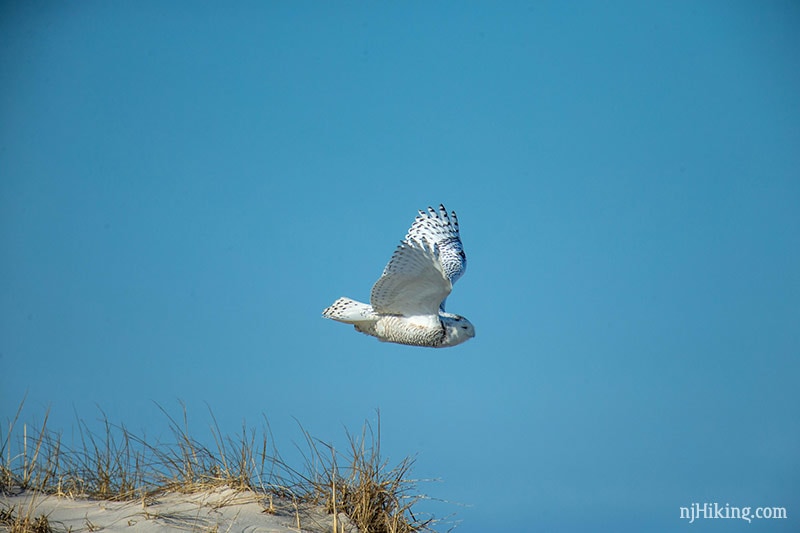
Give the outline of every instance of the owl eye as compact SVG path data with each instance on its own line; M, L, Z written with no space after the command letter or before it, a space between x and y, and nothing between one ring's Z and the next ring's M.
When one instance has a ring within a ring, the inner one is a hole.
M465 330L469 328L468 327L463 325L460 327Z

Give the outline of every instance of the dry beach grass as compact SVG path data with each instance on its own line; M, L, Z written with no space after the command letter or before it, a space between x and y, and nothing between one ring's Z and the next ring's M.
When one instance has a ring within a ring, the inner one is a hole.
M375 428L366 422L359 434L347 433L349 447L343 452L303 431L302 465L291 467L275 449L268 424L261 432L243 426L236 436L223 436L212 414L212 448L189 435L185 406L179 419L159 407L169 424L172 439L168 442L152 442L103 417L101 434L93 433L84 422L79 422L77 446L67 447L59 433L48 429L48 416L34 429L19 421L22 405L0 439L0 530L30 532L115 530L111 525L94 523L88 511L74 520L59 519L52 509L66 510L72 502L101 502L105 520L131 527L143 523L163 528L137 529L143 531L183 530L209 532L240 530L263 531L359 531L363 533L406 533L431 530L435 519L418 517L412 508L423 496L417 492L415 480L409 478L413 460L408 457L393 467L380 454L380 417ZM251 516L245 527L235 526L237 518ZM233 518L219 510L235 507Z

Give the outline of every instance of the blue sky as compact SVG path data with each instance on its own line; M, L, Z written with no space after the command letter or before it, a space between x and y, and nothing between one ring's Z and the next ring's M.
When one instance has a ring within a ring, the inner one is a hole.
M708 2L665 2L212 3L156 2L5 3L0 9L0 330L0 417L9 419L27 392L25 419L33 422L52 405L50 426L69 435L77 414L91 423L103 412L132 430L158 436L167 426L154 401L177 413L185 401L198 436L205 434L208 404L225 432L237 433L243 420L257 427L265 414L282 451L301 441L295 418L313 435L340 445L380 408L384 452L393 462L417 453L416 476L442 480L422 487L429 495L464 505L428 502L425 508L461 522L457 531L683 531L789 531L797 522L709 521L687 525L678 510L697 501L744 506L786 506L790 517L800 512L800 358L800 8L793 2ZM442 202L458 212L469 268L448 300L448 308L476 324L477 338L459 347L438 351L384 344L320 317L321 310L343 294L363 301L419 209Z

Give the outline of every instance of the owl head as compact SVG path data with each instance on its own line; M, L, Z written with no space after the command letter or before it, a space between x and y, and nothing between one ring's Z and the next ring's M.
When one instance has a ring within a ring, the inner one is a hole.
M474 337L475 335L475 329L472 323L464 317L448 313L444 316L439 315L445 330L445 337L441 345L443 347L448 347L460 344Z

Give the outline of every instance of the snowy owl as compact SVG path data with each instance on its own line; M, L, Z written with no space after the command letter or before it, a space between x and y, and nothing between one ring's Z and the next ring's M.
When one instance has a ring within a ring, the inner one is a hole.
M323 311L323 317L354 325L356 330L387 342L439 348L458 345L475 336L474 326L465 317L445 312L445 302L454 284L463 274L466 268L466 258L459 235L458 220L454 211L449 214L442 204L437 211L432 208L419 212L405 238L396 249L383 273L371 290L370 304L362 303L343 296Z

